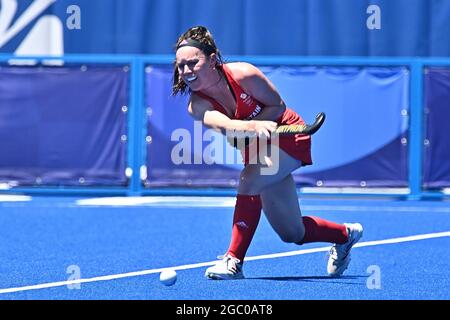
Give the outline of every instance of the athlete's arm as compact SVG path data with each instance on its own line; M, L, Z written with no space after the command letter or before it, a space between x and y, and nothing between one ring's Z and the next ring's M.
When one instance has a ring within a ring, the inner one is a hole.
M222 132L222 133L226 133L226 131L241 131L254 132L268 136L276 129L277 123L270 121L247 121L231 119L229 117L214 109L210 102L193 94L189 102L188 111L194 119L201 121L206 126Z
M287 108L285 104L273 83L256 67L248 63L236 63L231 66L233 74L235 78L246 92L266 107L255 117L252 119L259 120L266 120L277 121Z

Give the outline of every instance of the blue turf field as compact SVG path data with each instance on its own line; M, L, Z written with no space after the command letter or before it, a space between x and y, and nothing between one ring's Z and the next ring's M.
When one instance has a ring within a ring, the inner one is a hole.
M15 201L0 195L0 300L17 299L152 299L175 300L206 299L211 300L252 299L261 300L358 299L450 299L450 283L448 249L450 245L450 202L400 201L382 199L362 200L310 199L300 200L304 215L316 215L338 222L361 222L366 229L358 247L353 249L353 260L342 278L329 278L326 274L326 242L300 246L282 243L263 216L249 251L244 269L247 279L237 281L209 281L203 278L205 267L228 248L233 208L233 198L129 198L115 201L135 201L135 206L125 202L114 205L114 200L106 199L103 204L86 199L55 197L35 197L28 201ZM158 280L160 268L179 267L177 284L166 288ZM78 289L69 289L72 274L67 272L69 265L78 267L82 278ZM379 282L374 282L374 270L379 270ZM380 284L379 288L369 288L371 284ZM306 251L317 247L314 253Z

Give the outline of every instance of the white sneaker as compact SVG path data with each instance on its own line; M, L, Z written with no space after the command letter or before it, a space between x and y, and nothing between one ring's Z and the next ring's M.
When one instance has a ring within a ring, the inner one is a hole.
M328 273L330 276L337 277L343 274L343 273L347 268L350 262L351 258L350 251L353 245L357 243L363 234L363 228L361 224L357 223L350 224L344 223L347 229L348 235L348 241L343 244L334 244L331 249L329 253L329 258L327 268Z
M244 278L243 269L243 263L241 263L239 259L235 258L228 254L217 257L222 260L218 261L215 265L208 268L205 273L205 277L209 279L220 280L229 280L242 279Z

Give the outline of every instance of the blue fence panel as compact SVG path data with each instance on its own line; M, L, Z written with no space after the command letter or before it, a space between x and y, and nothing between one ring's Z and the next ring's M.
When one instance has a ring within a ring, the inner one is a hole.
M327 115L327 121L320 131L313 138L313 166L302 168L295 177L297 182L308 185L331 186L387 186L391 187L406 186L408 181L407 174L408 170L406 139L408 126L409 92L409 71L404 67L314 67L278 68L267 72L268 76L277 86L288 105L304 117L307 122L311 122L317 112L324 111Z
M64 185L77 186L102 185L123 186L127 184L125 173L126 163L127 119L122 107L127 106L128 92L128 74L120 67L98 67L85 65L81 67L21 67L3 66L0 70L0 181L14 185Z
M313 138L313 166L301 168L294 176L298 185L345 186L384 186L389 187L408 186L407 138L409 101L409 71L403 67L384 68L378 67L312 67L260 67L277 87L288 106L296 111L308 122L313 121L315 114L323 110L328 116L325 125ZM152 112L149 118L149 131L152 138L148 150L149 186L228 186L236 184L239 172L243 167L241 157L227 157L234 151L220 135L214 135L215 143L206 141L201 127L194 129L193 119L188 115L186 97L174 98L170 96L172 71L170 67L153 67L147 74L147 99ZM184 143L186 147L182 150L186 154L187 163L176 165L178 161L172 151ZM183 137L182 130L186 130L186 137L172 138L177 129ZM204 158L208 155L208 146L216 151L209 159Z
M425 129L424 150L423 173L423 186L427 189L432 189L450 187L450 132L447 127L450 116L450 68L436 67L427 68L425 76Z

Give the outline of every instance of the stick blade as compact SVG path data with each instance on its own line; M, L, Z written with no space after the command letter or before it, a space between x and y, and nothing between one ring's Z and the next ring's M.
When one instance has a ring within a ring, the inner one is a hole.
M308 126L307 125L308 132L307 134L311 135L318 131L321 127L325 120L326 116L324 112L320 112L320 113L316 115L316 117L315 121L312 125Z
M277 128L276 132L279 134L297 134L312 135L320 129L325 120L325 113L321 112L318 115L317 113L314 123L310 125L309 124L293 125L283 125Z

